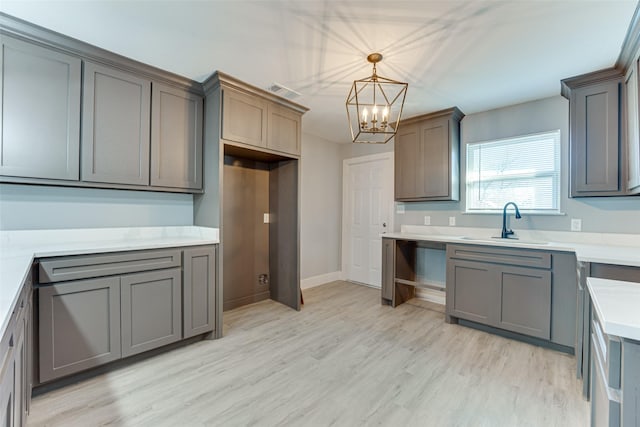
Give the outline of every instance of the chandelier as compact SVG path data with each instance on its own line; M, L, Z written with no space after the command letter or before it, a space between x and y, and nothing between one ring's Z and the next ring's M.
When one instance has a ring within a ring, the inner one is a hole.
M373 64L373 71L370 77L354 81L346 101L347 115L352 136L353 143L364 143L383 144L388 142L397 132L402 112L408 84L382 77L377 75L376 64L381 61L383 57L380 53L373 53L367 56L367 61Z

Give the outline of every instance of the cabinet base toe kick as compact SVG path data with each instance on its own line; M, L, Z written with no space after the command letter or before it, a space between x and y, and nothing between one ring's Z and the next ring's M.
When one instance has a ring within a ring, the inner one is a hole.
M534 345L558 351L572 355L575 355L574 347L559 344L546 340L494 327L471 321L465 319L447 316L448 319L446 323L457 324L504 337L505 338L512 339Z

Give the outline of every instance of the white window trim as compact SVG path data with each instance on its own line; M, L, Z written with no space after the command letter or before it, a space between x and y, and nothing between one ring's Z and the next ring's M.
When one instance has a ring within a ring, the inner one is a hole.
M467 142L464 148L464 166L464 179L461 183L464 187L464 202L465 208L462 214L467 215L488 215L502 214L504 209L469 209L467 176L468 174L468 146L489 143L499 143L515 139L534 138L538 136L556 133L557 135L558 152L555 159L556 163L555 167L558 172L558 179L556 191L557 205L557 209L527 209L519 208L520 212L530 215L553 216L562 216L567 214L562 211L562 160L562 135L560 129L552 129L550 130L527 134L517 135L504 138L479 141ZM530 176L541 176L550 175L550 173L535 173Z

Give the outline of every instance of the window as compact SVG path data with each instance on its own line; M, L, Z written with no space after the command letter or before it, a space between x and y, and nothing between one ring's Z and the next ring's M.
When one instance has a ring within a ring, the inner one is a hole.
M467 144L466 185L466 212L484 212L501 211L505 203L513 201L524 211L543 213L559 213L560 185L560 130L537 134L499 140Z

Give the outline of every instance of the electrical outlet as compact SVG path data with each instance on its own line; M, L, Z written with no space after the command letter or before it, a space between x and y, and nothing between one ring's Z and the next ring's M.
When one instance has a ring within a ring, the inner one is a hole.
M581 231L582 227L582 223L581 219L577 218L572 218L571 221L571 231L575 231L577 232Z
M396 206L396 213L399 214L404 214L405 212L405 207L404 203L397 203Z
M263 216L263 223L266 224L270 223L270 214L268 213L264 213Z
M431 225L431 217L429 215L425 215L424 218L424 225Z
M454 216L450 217L449 218L449 226L455 226L456 224L456 217Z

